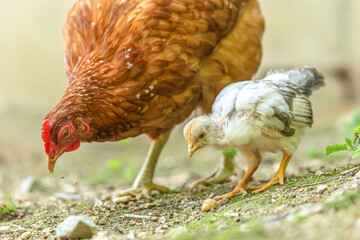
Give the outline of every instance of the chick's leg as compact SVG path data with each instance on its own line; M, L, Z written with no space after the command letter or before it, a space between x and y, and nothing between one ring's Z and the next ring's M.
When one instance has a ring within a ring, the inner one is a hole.
M220 200L217 202L219 203L225 201L226 199L230 199L238 195L247 193L246 190L248 190L247 187L247 185L251 177L256 170L257 170L258 166L250 166L244 176L232 191L226 194L219 196L215 197Z
M254 193L258 193L266 190L272 186L278 183L283 186L285 177L285 172L291 158L291 155L289 155L285 153L283 153L283 158L282 160L279 168L273 179L271 180L267 183L260 186L260 188L255 191L254 192Z
M141 194L145 196L145 197L149 197L152 190L156 190L160 192L167 192L170 190L163 186L157 185L152 182L157 162L162 149L167 141L169 137L171 131L161 134L157 139L152 141L150 149L143 165L136 179L133 184L133 187L127 190L120 191L117 195L121 196L128 195L136 195Z
M252 176L258 168L261 158L259 152L257 151L254 152L242 151L242 153L245 157L248 163L248 169L244 176L232 191L226 194L218 196L215 198L219 199L218 203L225 201L226 199L230 199L238 195L248 193L245 191L250 190L252 190L248 188L248 184Z
M206 185L210 185L220 183L224 181L230 177L231 176L235 174L237 168L235 163L234 162L234 156L224 155L222 155L220 167L214 171L211 175L205 178L196 181L189 186L189 190L193 189L197 186L201 184Z

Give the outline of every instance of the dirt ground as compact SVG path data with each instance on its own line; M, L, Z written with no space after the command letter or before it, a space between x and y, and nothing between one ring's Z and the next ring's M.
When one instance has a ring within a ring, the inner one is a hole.
M110 201L102 201L101 197L116 190L130 187L146 155L149 140L144 137L113 143L93 144L85 144L76 152L64 154L59 160L53 175L47 172L40 134L40 125L45 112L29 111L13 103L3 109L0 126L6 126L0 130L0 195L4 203L11 195L16 211L1 215L0 232L0 239L16 239L20 237L34 239L54 239L56 228L68 215L86 215L91 217L98 227L98 232L93 239L147 239L151 238L180 239L311 239L360 239L360 179L354 176L360 169L360 160L349 161L348 153L338 154L328 157L324 156L326 145L342 142L344 137L349 135L354 123L359 116L359 96L346 97L346 90L334 76L325 73L327 84L326 88L316 92L312 98L315 116L315 124L307 133L290 163L287 172L287 178L284 186L276 186L263 193L239 196L219 206L217 210L206 213L200 211L203 200L229 191L235 186L243 171L239 171L238 176L233 176L225 183L207 187L201 187L191 193L183 189L185 185L211 173L218 163L219 154L210 148L199 151L189 160L186 154L186 145L181 135L182 126L175 129L160 158L154 181L173 189L167 194L156 194L150 199L133 199L125 204L115 204ZM273 154L265 157L258 172L254 176L250 184L259 184L271 179L278 167L280 155ZM240 169L245 170L244 161L240 155L237 160ZM357 81L353 89L358 89Z

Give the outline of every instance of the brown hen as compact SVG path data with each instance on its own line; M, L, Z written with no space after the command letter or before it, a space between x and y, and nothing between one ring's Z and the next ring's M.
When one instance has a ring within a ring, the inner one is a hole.
M264 27L263 19L256 0L109 0L79 0L70 11L63 32L65 40L65 61L69 84L62 98L47 115L43 124L42 135L48 160L48 169L52 172L57 159L63 152L76 150L80 146L80 142L93 142L116 141L146 133L153 141L149 153L132 189L122 194L149 194L151 190L168 191L165 187L153 184L152 180L158 157L173 127L185 120L196 107L200 106L203 112L209 112L216 96L222 88L232 82L249 79L256 71L261 59L261 39ZM227 167L214 178L204 182L211 183L227 176L233 166L231 157L226 157L223 162Z

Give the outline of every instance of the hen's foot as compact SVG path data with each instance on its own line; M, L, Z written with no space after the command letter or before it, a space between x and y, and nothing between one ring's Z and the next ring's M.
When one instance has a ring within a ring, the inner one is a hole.
M283 185L284 183L285 175L283 174L279 174L277 173L272 180L271 180L267 183L263 184L257 187L259 188L252 193L259 193L264 191L276 184L278 184Z
M189 186L188 188L191 192L196 186L200 185L204 185L208 186L213 184L217 184L223 182L229 178L230 176L235 175L241 171L236 165L233 161L233 157L231 156L222 156L221 166L217 169L209 176L196 181Z
M160 153L168 138L170 134L170 131L162 134L155 140L153 140L148 154L144 163L137 177L134 182L133 187L129 189L120 191L115 194L117 196L136 196L145 197L149 198L153 190L159 191L161 193L165 193L169 191L169 189L163 186L157 185L152 182L155 169Z
M223 195L218 196L214 197L219 200L218 201L217 203L220 203L228 199L230 199L238 195L245 194L247 193L248 188L246 187L234 187L236 188L232 191L228 193Z
M153 191L157 191L161 193L165 193L169 192L170 189L164 186L159 185L152 183L148 183L146 184L140 184L139 186L133 187L129 189L119 191L114 194L114 195L118 197L123 196L137 196L149 198L151 197L151 192Z
M223 182L233 175L236 174L237 171L234 170L234 168L227 168L221 167L220 169L216 169L216 171L209 176L198 180L192 183L188 188L190 191L197 187L199 185L204 185L208 186L214 184L218 184Z

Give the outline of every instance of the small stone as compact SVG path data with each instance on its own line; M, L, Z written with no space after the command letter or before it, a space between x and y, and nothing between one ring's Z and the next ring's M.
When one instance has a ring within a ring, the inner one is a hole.
M105 207L106 209L111 210L115 210L116 209L116 205L113 203L108 203Z
M203 202L201 210L204 212L207 212L213 209L214 211L217 207L217 202L215 200L211 199L207 199Z
M14 225L9 225L7 226L1 226L0 229L0 233L11 232L19 232L21 233L26 231L26 229L20 226Z
M18 226L16 230L12 230L15 232L15 231L18 232L24 232L27 230L25 228Z
M318 169L315 173L316 176L321 176L325 174L321 171L319 170Z
M106 217L98 221L98 224L101 225L105 225L106 223Z
M80 195L76 194L64 193L59 192L54 194L56 198L60 199L61 200L79 200L81 198Z
M321 194L325 192L328 188L329 187L325 184L321 185L320 184L317 188L316 192L319 194Z
M96 228L96 226L94 222L88 216L82 215L78 215L80 216L71 216L67 217L64 221L59 224L56 230L56 237L61 238L90 238L94 235Z
M153 207L154 206L150 203L145 203L144 206L145 209L149 209Z
M117 204L122 203L126 203L130 201L131 200L131 196L124 196L122 197L114 198L112 201Z
M94 205L94 208L98 207L102 207L104 204L104 202L100 200L98 201L96 201Z
M240 214L236 212L226 212L224 215L224 216L234 218L236 218L240 216Z
M165 224L162 225L163 230L164 229L168 229L169 227L169 225L165 223Z
M25 232L21 234L20 238L23 239L29 239L31 236L32 235L31 232Z
M35 178L31 176L28 177L21 181L19 188L19 193L24 196L29 194L30 192L33 188L35 182Z
M132 231L131 231L126 235L127 239L132 240L136 239L135 238L135 233Z
M95 224L98 224L99 222L99 217L95 216L91 216L90 218L94 221Z
M164 232L164 229L163 231L160 225L159 227L157 227L154 231L154 233L160 233Z
M10 226L1 226L0 229L0 233L4 233L10 230Z
M50 228L45 228L42 230L42 234L43 233L47 235L51 234L51 232L55 231Z
M162 224L166 222L166 219L163 215L161 218L160 216L159 223L163 223Z

